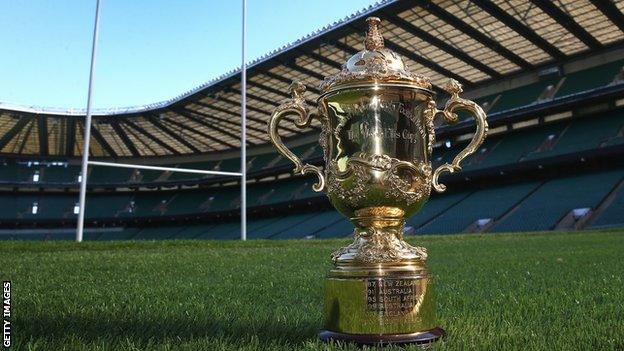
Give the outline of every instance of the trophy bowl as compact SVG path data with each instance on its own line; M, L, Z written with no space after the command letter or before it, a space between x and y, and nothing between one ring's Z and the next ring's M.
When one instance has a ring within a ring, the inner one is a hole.
M338 74L326 78L321 87L317 114L311 114L304 100L305 86L297 81L290 86L292 98L277 107L269 122L269 136L278 151L295 164L294 173L317 175L318 181L313 187L316 192L326 190L331 204L354 224L354 242L332 254L333 268L325 279L325 325L320 334L321 339L347 341L363 344L406 343L429 344L443 337L444 331L436 325L436 310L433 280L426 267L426 248L412 246L402 239L406 219L415 214L428 200L432 188L441 193L447 188L438 181L443 172L453 173L461 170L460 162L479 148L487 133L486 115L476 103L458 97L463 90L458 82L452 80L444 87L450 96L443 110L437 108L431 83L427 77L410 72L400 57L386 48L379 30L380 19L373 17L366 19L369 26L365 41L365 49L352 56ZM448 123L457 122L456 110L466 110L475 117L476 131L470 143L452 161L432 170L431 156L435 142L434 118L440 116ZM282 143L277 129L284 117L293 114L299 117L294 124L300 128L309 127L313 118L318 118L322 129L319 140L324 152L325 168L304 163Z

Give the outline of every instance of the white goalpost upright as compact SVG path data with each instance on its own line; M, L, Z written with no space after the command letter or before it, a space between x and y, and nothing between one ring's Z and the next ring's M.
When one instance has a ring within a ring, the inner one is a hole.
M84 220L84 213L86 197L87 173L89 157L92 113L92 101L93 85L95 77L95 69L97 46L99 30L100 0L96 0L96 7L92 46L89 78L87 100L87 106L84 130L81 171L79 202L79 209L76 236L76 242L82 242L83 238Z
M245 60L246 54L246 0L242 0L242 46L241 50L242 54L241 63L241 156L241 219L241 240L245 241L247 237L246 218L247 215L246 210L247 200L246 195L246 173L247 169L246 154L246 64Z
M98 35L99 31L100 0L96 0L95 20L92 47L85 124L83 137L84 141L81 168L78 221L75 242L83 242L86 197L88 166L96 166L139 169L215 175L240 177L241 187L241 240L246 240L246 173L247 169L246 158L246 67L245 58L246 36L246 0L242 0L242 55L241 80L241 172L235 172L215 171L181 168L155 166L135 164L94 161L89 161L89 155L92 119L92 103Z

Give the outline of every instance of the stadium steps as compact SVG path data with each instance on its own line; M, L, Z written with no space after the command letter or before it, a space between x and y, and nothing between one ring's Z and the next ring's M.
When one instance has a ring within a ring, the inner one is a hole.
M196 239L200 236L210 232L216 225L212 224L213 225L198 225L186 226L176 233L171 239L180 240L185 240Z
M428 234L447 234L465 232L472 227L474 223L481 219L489 219L494 221L503 215L509 209L513 207L535 189L539 184L535 182L527 182L499 187L486 188L472 193L437 216L426 224L417 229L419 233Z
M118 228L117 230L108 232L104 232L98 237L94 240L102 241L103 240L130 240L141 230L138 228Z
M560 220L574 208L595 208L613 188L615 184L621 180L624 170L616 170L614 171L579 175L562 178L556 178L546 182L534 192L509 216L493 227L493 231L507 232L512 231L552 230Z
M558 140L554 143L553 147L547 150L539 151L533 153L527 156L526 159L535 159L562 155L597 148L608 139L614 138L624 124L624 120L622 117L623 111L614 111L597 118L584 118L576 120L572 120L569 126L558 136Z
M261 238L270 239L278 237L287 238L291 238L297 235L302 232L302 228L300 225L316 215L316 213L308 213L304 214L300 214L283 217L282 220L278 221L266 226L260 231L256 232L259 233Z
M607 218L612 214L609 212L614 212L619 211L619 217L622 223L624 223L624 207L620 205L617 201L624 197L624 177L612 190L603 200L592 213L590 218L584 223L585 225L581 229L592 227L596 224L598 220L602 218L603 213L607 213Z
M617 194L613 201L598 217L589 227L592 228L599 228L624 227L624 187Z
M624 60L617 61L587 69L572 73L566 75L566 80L555 96L557 97L561 97L574 94L583 91L587 91L611 84L614 84L614 79L624 65Z
M319 216L319 220L324 224L320 225L316 230L309 234L310 235L316 238L329 238L344 237L349 236L353 234L354 228L353 224L345 217L336 210L332 210L324 213L323 217Z
M330 224L312 233L316 238L342 238L351 236L354 232L354 225L345 217L337 212L334 213L339 218Z
M286 229L271 237L273 239L297 239L309 237L316 237L315 233L318 232L321 227L326 227L325 223L335 217L336 214L342 216L335 211L327 211L323 212L311 213L308 218L300 222L295 226Z
M161 227L153 227L143 228L131 239L136 240L162 240L171 239L184 229L184 227L176 227L165 226Z
M460 192L432 197L417 213L406 220L406 226L410 226L414 228L416 233L422 233L421 229L427 226L438 218L448 210L465 199L470 196L473 192Z
M538 185L530 192L526 194L526 196L519 201L514 206L509 209L491 224L484 232L496 232L495 228L498 224L503 222L509 217L513 215L515 211L519 209L523 205L525 201L529 198L537 191L541 188L545 182Z
M207 240L230 240L239 238L241 229L240 222L233 222L229 223L224 223L218 224L208 229L203 233L194 239Z

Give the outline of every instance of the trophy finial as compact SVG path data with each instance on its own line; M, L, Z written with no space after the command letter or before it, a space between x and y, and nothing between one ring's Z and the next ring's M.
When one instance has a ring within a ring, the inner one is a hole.
M369 17L365 20L368 24L368 29L365 41L366 50L372 51L374 50L378 50L384 47L384 40L379 30L379 25L381 21L378 17Z

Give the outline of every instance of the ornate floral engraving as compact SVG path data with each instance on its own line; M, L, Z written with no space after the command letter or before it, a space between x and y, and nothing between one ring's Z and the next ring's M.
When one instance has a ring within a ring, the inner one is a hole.
M387 182L389 186L386 191L386 197L399 199L403 199L410 205L421 200L429 197L431 188L431 165L422 161L416 166L398 161L401 163L395 163L386 176ZM407 176L402 175L399 171L403 170L407 172Z
M356 207L361 206L366 198L368 190L372 185L385 189L385 196L388 200L403 201L409 205L420 201L428 197L430 193L431 175L431 165L422 161L415 164L384 155L367 155L361 152L346 161L347 167L347 172L338 172L335 160L330 167L327 181L328 185L328 192L332 195L337 197L351 206ZM371 174L375 171L384 173L373 181Z
M367 264L397 262L406 257L410 257L424 261L427 259L427 253L425 248L412 246L403 240L402 236L403 226L392 228L382 228L370 227L360 231L355 230L355 240L350 244L332 253L331 257L334 262L345 256L352 256L356 261Z

